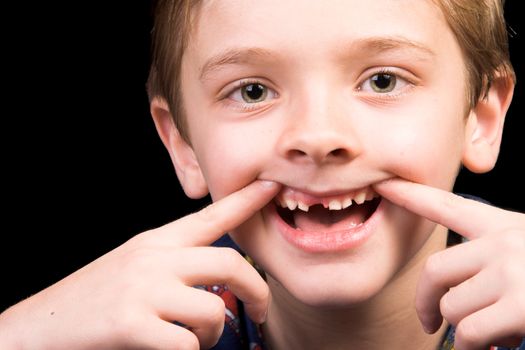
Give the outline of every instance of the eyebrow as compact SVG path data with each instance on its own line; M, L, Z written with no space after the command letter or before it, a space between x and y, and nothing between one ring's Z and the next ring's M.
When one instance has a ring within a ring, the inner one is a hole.
M415 51L429 58L436 56L436 53L430 48L424 44L401 36L393 36L391 37L374 37L359 39L350 44L350 46L355 46L361 50L367 50L379 52L387 51L402 50L406 49Z
M275 52L267 49L256 47L249 47L245 48L232 48L219 53L213 56L201 67L200 80L206 80L208 75L212 72L218 70L224 66L238 64L245 64L256 60L267 59L274 59L279 55Z
M366 51L367 55L381 53L391 51L396 51L408 49L420 53L422 59L435 57L435 52L425 45L421 43L404 37L396 36L392 37L371 37L350 41L349 45L340 45L345 48L339 51L351 52L360 51ZM200 81L206 80L211 73L229 65L252 63L257 60L276 60L280 55L278 52L258 47L241 47L237 48L231 48L223 51L213 56L207 60L200 70Z

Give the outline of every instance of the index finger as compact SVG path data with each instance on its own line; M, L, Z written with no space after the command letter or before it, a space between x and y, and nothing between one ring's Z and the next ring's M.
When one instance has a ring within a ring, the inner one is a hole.
M169 236L171 241L175 240L178 246L205 246L209 245L226 233L235 228L247 220L259 210L265 206L278 192L280 187L277 183L270 181L258 180L245 187L209 205L203 209L197 212L186 216L178 220L163 226L159 229Z
M399 179L391 179L374 186L376 191L382 196L392 202L412 212L444 226L469 239L477 238L489 233L501 230L501 226L505 224L505 216L507 212L501 209L473 200L467 199L452 193L439 189L428 186Z

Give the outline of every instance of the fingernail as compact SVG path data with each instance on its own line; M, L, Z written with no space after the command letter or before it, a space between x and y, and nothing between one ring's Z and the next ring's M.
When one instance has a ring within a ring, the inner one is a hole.
M432 330L425 325L423 325L423 329L425 333L430 334L432 334Z
M267 310L265 310L261 315L259 318L259 322L257 323L262 324L266 321L267 315Z
M388 178L388 179L381 181L378 183L376 184L379 185L384 185L395 182L397 180L394 178Z
M428 325L424 324L422 324L423 329L425 333L429 334L433 334L440 328L438 327L432 327Z
M277 184L276 182L267 180L260 180L261 185L264 187L271 188L276 186Z

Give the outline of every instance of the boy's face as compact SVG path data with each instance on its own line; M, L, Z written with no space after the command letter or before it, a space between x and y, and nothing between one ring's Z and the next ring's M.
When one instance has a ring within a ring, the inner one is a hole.
M231 234L235 241L268 273L297 298L309 304L330 305L357 302L377 293L429 240L434 225L384 200L378 206L353 204L347 211L331 211L320 206L338 198L340 203L382 180L398 177L444 189L451 189L464 152L466 97L466 78L461 51L442 14L431 1L411 0L341 1L268 0L264 1L229 0L225 1L204 1L200 16L183 59L182 70L183 98L193 150L209 190L215 201L258 179L274 180L284 185L283 199L295 199L311 205L308 213L278 209L273 202ZM243 81L247 87L238 88Z

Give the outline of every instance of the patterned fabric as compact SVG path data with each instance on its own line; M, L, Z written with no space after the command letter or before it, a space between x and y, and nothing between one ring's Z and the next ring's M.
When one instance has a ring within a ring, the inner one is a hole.
M262 350L265 348L259 326L250 320L244 310L242 302L238 300L232 292L225 286L196 286L218 295L225 301L226 312L224 331L217 345L212 348L214 350ZM228 235L225 235L214 243L213 246L234 248L241 253L243 253L231 239Z
M264 343L260 328L258 325L251 321L244 311L242 304L226 286L214 285L216 286L195 286L218 295L225 301L226 311L225 324L223 333L217 345L212 348L214 350L261 350L265 349ZM455 331L453 327L449 327L441 346L436 350L453 350L454 339ZM227 234L213 244L213 246L224 247L231 247L242 253L242 252L235 244ZM491 350L525 350L525 338L520 347L514 348L491 347Z
M439 350L453 350L454 348L454 342L455 330L453 327L449 327L443 342ZM513 348L508 348L492 346L489 350L525 350L525 339L523 339L523 341L519 347Z

